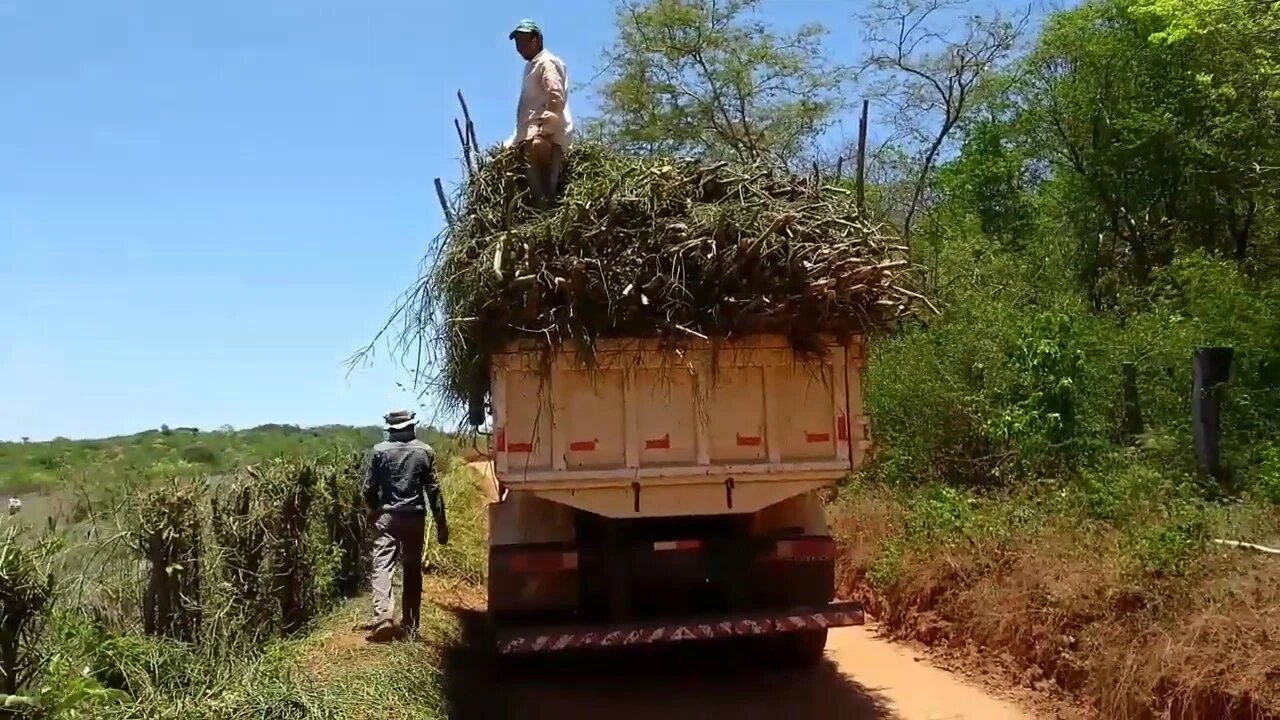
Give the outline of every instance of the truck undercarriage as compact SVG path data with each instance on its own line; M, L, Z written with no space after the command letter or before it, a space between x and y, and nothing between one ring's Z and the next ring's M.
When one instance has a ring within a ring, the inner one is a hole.
M489 608L497 629L497 650L505 655L746 637L766 647L774 658L794 664L808 664L820 660L828 628L862 624L862 608L855 603L834 603L834 543L824 527L762 527L761 513L712 516L612 519L577 510L572 511L572 538L557 542L492 546L490 552ZM788 501L793 507L817 503L817 497L810 494Z

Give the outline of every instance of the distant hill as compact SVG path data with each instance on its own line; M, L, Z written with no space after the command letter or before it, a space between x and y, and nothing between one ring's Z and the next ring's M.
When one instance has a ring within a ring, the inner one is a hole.
M271 423L240 430L226 428L206 430L197 428L165 426L131 435L97 439L75 440L60 438L45 442L0 442L0 493L11 494L35 492L60 486L66 479L92 486L134 477L159 477L178 474L227 472L241 466L275 457L309 451L320 452L337 447L348 446L354 449L368 447L382 437L382 429L376 426L358 427L331 425L304 428L296 425ZM419 430L422 437L442 451L451 450L456 442L448 435L430 427Z

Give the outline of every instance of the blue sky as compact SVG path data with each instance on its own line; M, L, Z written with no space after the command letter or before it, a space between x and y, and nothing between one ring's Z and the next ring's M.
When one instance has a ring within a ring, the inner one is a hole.
M408 378L382 354L373 367L347 377L341 361L373 336L402 290L414 280L424 248L443 224L431 179L458 180L455 90L466 93L482 142L495 142L510 132L521 66L506 33L523 16L543 24L549 48L566 59L575 86L595 76L600 50L612 37L612 3L605 0L427 2L423 0L222 0L215 2L0 0L0 439L104 436L168 425L373 423L388 409L413 402L395 383ZM832 29L831 48L852 60L860 36L849 18L858 4L839 0L776 0L765 5L777 23L820 19ZM591 93L579 90L571 99L576 116L594 111Z

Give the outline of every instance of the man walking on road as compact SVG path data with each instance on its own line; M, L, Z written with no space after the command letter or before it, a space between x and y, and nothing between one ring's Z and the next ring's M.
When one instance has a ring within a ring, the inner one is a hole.
M449 535L444 506L434 469L434 452L427 444L417 439L415 413L401 410L384 416L387 439L373 447L363 485L363 495L375 534L372 555L372 583L373 621L365 628L370 630L369 641L389 640L395 633L393 618L392 575L397 562L401 565L403 576L401 624L405 632L412 634L418 630L422 589L422 562L427 508L432 512L438 541L442 546L448 543Z
M517 110L516 128L507 145L522 145L528 165L527 174L530 190L539 206L545 208L558 190L563 154L571 140L574 127L568 101L568 83L566 66L562 60L545 49L541 30L533 20L524 19L509 35L520 55L526 62Z

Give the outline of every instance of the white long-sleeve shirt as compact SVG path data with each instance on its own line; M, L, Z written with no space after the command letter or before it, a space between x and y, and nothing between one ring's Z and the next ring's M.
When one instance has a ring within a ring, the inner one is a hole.
M568 82L566 66L561 59L544 49L526 63L517 110L515 130L507 142L508 146L541 135L549 136L554 144L566 149L572 141L574 126L568 100Z

